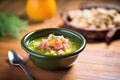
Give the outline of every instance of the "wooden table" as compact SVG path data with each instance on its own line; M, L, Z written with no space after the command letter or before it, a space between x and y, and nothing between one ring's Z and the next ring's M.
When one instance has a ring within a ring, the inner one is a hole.
M69 69L60 71L50 71L39 68L34 65L29 59L27 54L23 50L21 47L20 40L7 37L4 37L0 38L0 76L0 80L27 80L27 78L23 71L17 66L14 66L9 63L8 58L8 51L12 49L17 51L18 53L22 55L25 60L25 65L33 76L37 79L35 80L120 80L120 40L117 40L113 41L108 47L104 42L96 43L87 43L85 50L80 54L77 60L73 66ZM29 31L50 27L58 27L62 22L61 17L60 19L59 15L57 15L53 18L45 22L37 24L30 24L29 27ZM22 34L24 35L28 32L26 32Z
M0 80L27 80L27 78L23 71L17 66L14 66L9 63L8 58L8 51L12 49L12 50L16 50L20 55L22 55L25 61L25 65L30 72L36 79L37 80L120 80L120 39L118 40L113 41L109 46L104 43L105 42L93 43L87 43L85 50L80 54L77 60L73 66L69 69L60 71L50 71L42 69L37 67L29 60L28 56L25 51L21 48L20 40L7 37L0 37ZM45 22L40 23L36 24L30 24L29 27L29 31L50 27L58 27L61 23L62 25L62 21L59 15L55 15L53 18ZM86 2L84 1L88 2L88 0L81 1L78 4L79 0L73 1L75 0L69 0L71 1L66 0L66 2L69 4L64 3L64 0L56 0L59 2L58 7L60 7L60 9L65 9L66 6L66 9L71 9L71 7L72 5L72 8L76 8L80 3L83 4ZM112 0L106 0L105 3L112 2L114 1ZM95 2L105 1L103 0L89 0L92 1L97 1ZM24 35L29 32L25 32L23 33L23 37ZM12 7L18 10L19 10L21 10L14 7ZM22 8L22 11L20 11L20 15L23 10ZM15 10L15 12L19 12L17 11ZM3 8L1 11L4 10ZM117 3L115 4L120 4L118 3ZM74 6L73 4L74 1Z

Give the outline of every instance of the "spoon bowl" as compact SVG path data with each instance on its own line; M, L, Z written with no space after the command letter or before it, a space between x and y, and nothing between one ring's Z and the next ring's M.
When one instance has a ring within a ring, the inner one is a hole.
M9 51L8 52L8 57L11 64L15 65L19 65L19 64L24 62L22 57L18 54L16 54L16 52L12 50L11 50Z
M21 67L25 73L26 75L29 79L30 80L35 80L26 68L23 63L24 63L24 61L22 57L23 56L21 56L16 52L14 50L10 50L9 52L8 50L8 58L11 64L13 65L17 65Z

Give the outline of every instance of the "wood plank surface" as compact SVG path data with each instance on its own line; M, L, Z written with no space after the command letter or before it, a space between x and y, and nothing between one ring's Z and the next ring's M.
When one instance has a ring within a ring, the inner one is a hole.
M35 66L29 59L27 54L23 50L21 47L20 40L15 39L8 37L3 37L1 38L0 39L0 60L1 58L0 65L0 80L27 80L27 78L23 71L18 67L16 66L11 65L8 60L8 55L7 51L12 49L15 50L22 55L25 61L25 65L33 76L37 79L35 80L119 80L120 78L120 40L116 40L112 42L109 46L104 43L105 42L95 43L87 43L85 50L79 55L78 59L75 63L70 69L59 71L52 71L44 70ZM29 27L29 31L23 33L23 36L30 31L38 29L46 28L50 26L58 27L62 22L60 19L59 15L56 15L54 18L48 21L42 23L36 24L30 24ZM57 21L56 22L56 23L53 22Z
M16 50L24 59L25 61L25 65L30 72L36 79L37 80L120 80L120 39L112 41L110 45L106 45L106 43L105 42L91 43L87 43L85 50L81 53L80 54L77 60L74 65L70 68L65 70L57 71L51 71L42 69L37 67L29 60L28 56L25 51L21 48L21 44L20 43L21 39L15 39L8 37L0 37L0 80L28 80L28 79L22 70L18 66L14 66L9 63L8 58L8 51L12 49L12 50ZM46 21L40 23L34 24L29 24L29 31L27 32L22 33L22 37L21 38L27 33L33 30L34 30L51 27L52 28L56 27L57 29L63 22L59 14L57 14L52 18ZM57 0L59 9L69 9L78 7L78 5L83 4L84 4L89 1L87 0L66 0L64 3L64 0ZM117 3L112 0L106 0L105 3L110 3L115 2L113 3L120 4L118 3ZM9 3L4 3L0 9L1 11L5 10L2 8L8 8L8 6L4 7L4 4L8 4ZM105 0L89 0L91 1L100 2ZM20 15L25 12L23 10L19 9ZM65 5L67 1L68 3L69 4ZM17 11L15 10L15 12L19 12ZM8 1L10 0L5 0ZM15 2L17 2L16 0ZM73 4L74 2L74 6Z

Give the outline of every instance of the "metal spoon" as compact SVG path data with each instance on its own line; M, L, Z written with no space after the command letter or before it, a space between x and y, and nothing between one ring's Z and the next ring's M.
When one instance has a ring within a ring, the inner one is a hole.
M21 67L25 73L26 75L29 79L30 80L35 80L32 76L28 71L26 68L23 63L24 62L22 56L21 56L16 52L14 50L10 50L9 52L8 50L8 56L9 60L12 65L17 65Z

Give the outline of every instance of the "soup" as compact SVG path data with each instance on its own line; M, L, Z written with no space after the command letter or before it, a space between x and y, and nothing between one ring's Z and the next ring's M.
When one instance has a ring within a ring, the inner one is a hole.
M73 52L78 49L77 43L72 40L73 39L66 38L62 35L60 36L56 36L52 34L49 35L45 37L41 37L33 40L28 44L28 48L37 53L47 55L62 55L69 54Z

